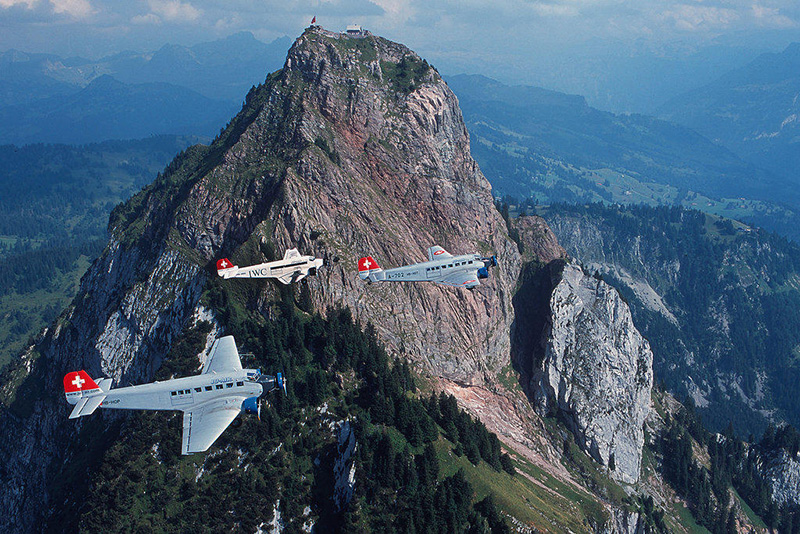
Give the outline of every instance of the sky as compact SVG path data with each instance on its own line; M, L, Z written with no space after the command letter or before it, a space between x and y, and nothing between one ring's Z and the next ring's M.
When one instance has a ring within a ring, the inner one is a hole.
M590 57L636 56L668 57L686 55L708 46L746 47L754 52L779 51L792 41L800 41L800 1L794 0L321 0L0 0L0 51L12 49L96 58L125 50L152 51L167 43L188 45L222 38L240 31L249 31L266 43L283 36L297 37L316 15L317 23L329 29L343 29L347 24L359 23L374 33L406 44L446 72L483 72L505 81L536 82L569 88L570 70L592 69Z

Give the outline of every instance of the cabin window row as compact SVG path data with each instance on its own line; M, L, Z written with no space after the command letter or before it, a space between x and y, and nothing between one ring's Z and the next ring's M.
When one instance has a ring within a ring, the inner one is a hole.
M220 390L226 388L224 387L231 388L234 386L234 382L229 382L224 384L217 384L214 386L209 385L204 387L195 387L194 391L198 393L202 392L204 388L206 391L211 391L214 389ZM171 394L173 396L189 394L191 393L191 389L182 390L172 391ZM244 386L244 381L239 381L235 383L238 388Z
M437 271L448 268L452 268L455 266L470 265L474 263L474 262L475 261L471 260L469 261L457 262L453 264L450 264L439 267L432 267L426 268L426 271L429 272L433 271Z

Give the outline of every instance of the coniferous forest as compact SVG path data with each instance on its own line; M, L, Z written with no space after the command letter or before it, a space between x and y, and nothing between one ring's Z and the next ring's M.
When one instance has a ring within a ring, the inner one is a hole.
M490 494L480 498L461 470L447 472L440 464L442 456L463 456L475 465L486 463L492 470L513 478L516 469L495 435L458 407L452 395L419 392L407 362L387 357L371 326L356 323L347 309L329 309L325 317L298 309L292 289L282 287L268 318L242 307L241 295L215 284L205 295L241 348L255 356L244 356L243 364L269 373L284 370L288 382L287 395L273 391L261 411L261 421L243 417L243 424L224 433L207 457L180 456L180 418L161 413L140 413L118 418L105 412L84 428L81 443L74 452L82 463L73 461L69 470L78 478L56 482L52 490L62 497L48 526L70 524L82 530L145 532L234 531L252 532L270 519L275 504L287 532L300 532L309 515L299 503L309 503L317 519L315 528L328 532L511 532ZM201 322L175 342L156 379L194 374L211 324ZM336 501L334 466L337 456L337 433L345 422L352 427L357 445L354 456L355 488L350 504ZM91 446L93 430L103 417L112 421L112 431ZM103 459L82 481L78 474L99 456Z

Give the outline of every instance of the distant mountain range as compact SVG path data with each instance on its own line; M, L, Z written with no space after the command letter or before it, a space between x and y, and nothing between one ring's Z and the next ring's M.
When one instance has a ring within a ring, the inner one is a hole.
M0 108L0 122L5 126L0 133L0 143L12 144L51 143L83 144L113 139L135 139L164 134L192 134L213 137L239 107L230 102L210 99L186 88L165 83L124 84L108 75L104 75L93 80L89 85L75 93L54 95L34 102Z
M800 194L785 177L762 169L741 159L731 150L716 144L689 128L647 116L615 114L590 107L582 97L525 86L508 86L482 76L461 75L446 79L459 99L472 140L472 153L491 182L496 195L509 195L519 198L535 197L539 202L581 202L601 201L628 204L681 205L758 224L798 239L797 213L800 209Z
M0 143L86 143L114 139L130 139L166 134L214 136L238 108L250 88L264 81L264 73L280 68L291 41L285 37L268 44L260 42L249 33L237 33L225 39L191 46L166 45L154 53L124 52L97 60L65 58L47 54L33 54L12 50L0 54L0 119L4 125L0 138Z
M208 98L240 103L251 86L263 82L265 74L281 67L291 40L286 36L267 44L259 41L249 32L241 32L220 40L199 44L189 47L168 44L153 52L124 52L96 60L81 58L64 58L48 54L35 54L12 50L0 54L0 106L19 104L50 96L78 91L100 76L109 75L127 84L136 84L161 82L189 88Z
M789 178L796 184L800 182L800 73L800 43L794 43L780 53L763 54L745 66L732 71L707 85L674 98L658 109L662 118L690 127L718 143L734 151L745 159Z

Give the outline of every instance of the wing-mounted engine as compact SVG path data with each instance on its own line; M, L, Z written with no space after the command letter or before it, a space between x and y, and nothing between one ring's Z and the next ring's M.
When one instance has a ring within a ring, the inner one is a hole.
M255 415L260 419L260 412L261 406L260 401L260 397L254 396L244 400L241 407L241 413Z

